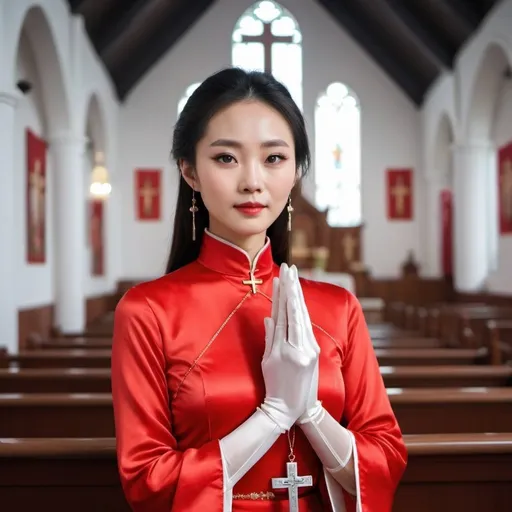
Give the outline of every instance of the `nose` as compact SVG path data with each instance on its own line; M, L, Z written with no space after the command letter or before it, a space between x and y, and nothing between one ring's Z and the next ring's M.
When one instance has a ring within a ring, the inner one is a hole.
M242 174L240 182L240 186L241 190L245 193L249 193L260 192L263 186L263 179L261 166L258 161L253 161L255 162L250 162L243 166L242 170Z

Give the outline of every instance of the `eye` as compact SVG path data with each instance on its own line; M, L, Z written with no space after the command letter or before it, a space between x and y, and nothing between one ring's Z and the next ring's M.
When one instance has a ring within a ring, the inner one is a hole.
M222 154L215 157L214 160L218 161L220 163L226 164L230 164L234 162L235 160L233 156L228 154Z
M278 154L271 154L267 159L268 163L273 164L274 164L278 163L286 159L284 155Z

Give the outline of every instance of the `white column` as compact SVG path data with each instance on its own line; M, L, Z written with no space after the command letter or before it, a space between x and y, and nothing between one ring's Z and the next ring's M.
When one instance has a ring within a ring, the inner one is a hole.
M425 248L425 254L427 265L426 274L430 277L440 278L442 274L441 255L441 222L440 199L440 192L443 187L437 172L433 176L429 176L426 181L426 204L425 239L426 243Z
M16 92L8 93L0 91L0 346L7 348L9 352L16 353L18 348L17 298L15 284L16 275L15 256L15 247L14 215L15 211L14 188L14 141L15 109L19 98Z
M456 290L462 292L477 292L484 289L489 271L489 237L488 188L489 158L491 147L488 143L482 142L458 145L454 147L454 254L455 258L454 281Z
M56 257L56 277L55 325L62 333L71 333L84 331L85 326L85 296L84 275L83 271L85 254L84 247L85 233L85 219L83 185L83 174L86 139L72 134L60 134L50 139L51 152L55 163L55 171Z
M500 238L499 229L499 212L498 207L499 203L498 192L498 163L496 146L490 150L489 159L489 171L487 175L487 194L488 200L487 209L489 217L489 230L488 234L489 242L488 246L489 250L489 272L491 273L499 269L499 242Z

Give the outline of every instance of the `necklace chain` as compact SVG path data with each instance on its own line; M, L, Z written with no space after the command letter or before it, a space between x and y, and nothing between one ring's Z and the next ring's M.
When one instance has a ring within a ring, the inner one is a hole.
M288 442L290 450L289 457L289 461L294 463L295 459L294 449L295 439L295 424L288 432ZM292 432L292 436L290 439L290 432Z

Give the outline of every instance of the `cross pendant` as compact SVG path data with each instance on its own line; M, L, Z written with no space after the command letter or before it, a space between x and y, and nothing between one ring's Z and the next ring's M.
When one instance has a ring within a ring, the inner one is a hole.
M272 478L272 487L275 489L281 489L288 488L289 504L289 508L290 512L299 512L298 495L298 488L312 486L313 484L313 480L311 475L303 476L297 476L297 462L287 462L287 477L277 478Z
M242 281L244 285L250 285L252 289L252 293L256 295L256 285L262 284L264 282L260 279L255 279L254 273L250 272L250 278L251 279Z

